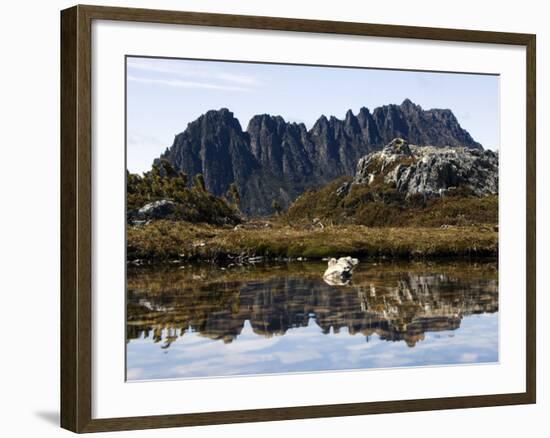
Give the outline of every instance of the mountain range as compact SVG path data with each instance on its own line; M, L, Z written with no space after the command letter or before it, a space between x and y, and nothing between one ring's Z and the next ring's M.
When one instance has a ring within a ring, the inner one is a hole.
M448 109L434 109L426 110L407 99L399 105L391 104L375 108L372 112L363 106L356 115L349 109L343 120L322 115L309 131L303 123L288 123L280 116L265 114L252 117L245 132L232 112L225 108L208 111L189 124L185 131L175 136L174 143L156 160L167 160L174 168L192 176L199 173L203 174L206 187L210 192L218 196L225 195L231 184L235 183L240 194L240 208L246 215L259 216L273 213L272 204L274 199L284 208L306 190L319 187L343 175L354 175L359 159L368 153L379 150L395 138L402 138L415 145L448 146L462 146L475 149L483 149L459 123L452 111Z

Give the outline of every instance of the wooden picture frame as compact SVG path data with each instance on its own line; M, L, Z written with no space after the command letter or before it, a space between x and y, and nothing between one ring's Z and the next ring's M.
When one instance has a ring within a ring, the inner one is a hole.
M78 6L61 11L61 427L76 432L91 432L265 421L448 409L536 403L536 242L536 158L535 154L536 122L536 80L535 75L536 35L526 34L310 20L282 18L89 6ZM91 27L93 20L106 20L303 32L482 43L525 46L526 50L526 121L527 168L526 217L527 224L526 247L526 391L521 393L343 404L170 415L92 419L92 286L91 257L92 237L92 158L91 154L92 110L91 70L92 66Z

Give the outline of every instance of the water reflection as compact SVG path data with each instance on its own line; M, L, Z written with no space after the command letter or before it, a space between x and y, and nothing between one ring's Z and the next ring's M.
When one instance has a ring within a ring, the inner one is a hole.
M128 276L127 337L128 343L128 370L140 369L144 378L209 375L207 368L192 372L193 364L188 362L160 360L157 356L160 351L166 352L180 342L196 340L197 336L208 342L209 354L233 352L231 345L253 338L264 353L274 354L284 346L285 351L298 353L304 346L287 334L292 333L309 334L308 348L314 349L316 359L303 370L338 369L352 367L369 367L365 361L349 365L349 345L333 344L328 352L328 338L355 335L354 341L385 343L389 341L417 349L427 335L443 332L460 332L461 323L471 315L494 314L498 311L498 286L496 264L449 264L373 264L361 263L353 276L353 282L346 286L329 286L321 278L325 263L296 263L225 270L205 267L129 269ZM220 374L260 373L281 370L276 364L252 366L220 367L210 371ZM490 325L491 333L477 333L478 339L491 340L490 352L484 350L484 360L497 360L497 325L493 320ZM453 359L433 357L438 353L433 351L421 363L450 363ZM275 336L286 341L278 344L267 341ZM142 363L158 363L154 372ZM470 333L471 347L476 345L475 333ZM456 354L471 353L472 348L463 348ZM298 366L286 366L285 371L301 370ZM327 364L326 355L330 355L333 365ZM198 357L187 357L187 361L196 361ZM408 355L401 348L399 355ZM191 343L185 355L192 350ZM241 352L240 360L247 355Z

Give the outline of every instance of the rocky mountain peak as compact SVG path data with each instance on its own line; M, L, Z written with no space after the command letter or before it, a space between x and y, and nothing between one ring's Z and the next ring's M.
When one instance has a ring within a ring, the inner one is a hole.
M280 116L273 116L268 114L254 115L248 124L247 131L249 134L258 132L262 130L265 131L276 131L280 132L284 130L287 124L284 119Z
M314 133L319 132L326 129L329 125L329 121L327 117L323 114L317 120L314 124L311 130Z
M351 109L350 109L346 112L345 119L346 124L352 123L352 122L356 120L356 117Z
M401 103L400 107L404 109L411 110L422 110L421 106L419 105L414 104L409 98L407 98Z
M236 183L241 196L241 210L250 215L263 215L271 213L271 203L275 198L284 208L305 190L322 186L332 180L344 175L354 176L359 159L374 151L379 151L397 137L417 145L450 146L483 149L460 125L450 110L425 110L406 98L400 105L392 104L376 108L372 111L362 106L356 116L350 108L343 119L332 116L321 115L308 132L304 124L288 123L280 116L262 114L252 117L245 132L234 114L227 108L209 111L190 123L185 131L176 136L173 145L160 157L169 161L175 169L183 171L191 176L201 172L204 176L207 189L217 196L225 195L231 183Z
M230 111L226 108L222 108L218 110L211 110L207 111L204 115L200 116L197 121L199 121L203 126L207 125L209 128L213 126L222 127L229 127L238 130L242 130L239 120L235 118L234 113Z

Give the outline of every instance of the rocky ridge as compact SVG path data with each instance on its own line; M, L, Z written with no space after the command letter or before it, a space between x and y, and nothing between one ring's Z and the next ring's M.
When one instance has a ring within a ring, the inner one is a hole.
M235 182L240 194L240 208L246 214L260 216L272 213L271 203L274 199L284 208L307 189L319 187L340 176L354 174L359 159L367 154L380 149L397 136L416 144L429 144L435 147L450 146L463 146L471 149L482 150L482 146L473 139L468 132L461 127L453 113L447 109L424 110L407 99L400 105L388 105L377 108L372 112L363 106L356 115L350 109L343 120L333 117L321 116L309 131L303 123L288 123L282 117L265 114L253 116L244 132L239 122L228 109L209 111L188 125L187 129L176 136L172 145L158 158L168 160L176 170L185 172L191 177L199 173L203 174L207 190L217 196L225 195L230 185Z
M415 146L402 139L394 139L380 151L374 152L367 155L359 160L355 176L351 184L366 184L384 183L395 187L397 191L407 196L422 195L427 198L438 196L443 196L450 191L461 189L466 193L480 197L490 195L498 194L498 154L490 150L481 150L462 147L449 147ZM349 184L338 189L340 194L347 192Z

